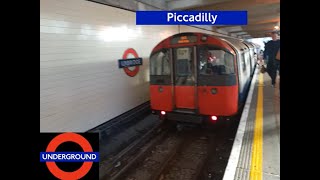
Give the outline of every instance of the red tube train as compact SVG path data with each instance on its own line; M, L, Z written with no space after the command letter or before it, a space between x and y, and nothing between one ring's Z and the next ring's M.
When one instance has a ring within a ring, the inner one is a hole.
M254 70L256 62L255 55L257 49L254 44L236 38L216 36L202 33L179 33L165 39L155 46L150 56L150 99L152 112L160 115L161 119L166 119L196 123L200 123L210 120L221 120L235 115L245 100L245 95L248 89Z

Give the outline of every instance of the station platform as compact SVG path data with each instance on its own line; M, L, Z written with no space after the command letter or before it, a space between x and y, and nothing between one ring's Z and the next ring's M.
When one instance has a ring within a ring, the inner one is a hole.
M267 73L261 74L258 67L254 76L252 82L246 103L241 117L236 136L225 172L223 180L270 180L276 180L280 179L280 104L279 77L278 75L275 87L272 87L270 78Z

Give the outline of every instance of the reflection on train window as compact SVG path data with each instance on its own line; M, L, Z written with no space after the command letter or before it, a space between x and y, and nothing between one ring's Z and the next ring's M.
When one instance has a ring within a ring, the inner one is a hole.
M163 50L159 52L158 52L151 56L150 61L150 74L153 75L170 75L170 63L169 54L170 56L169 50L165 49L167 50Z
M179 48L175 49L174 53L175 69L175 81L176 85L190 85L194 83L193 69L192 52L192 48L188 48L190 47L186 48Z
M235 73L234 64L234 59L233 55L223 50L219 49L215 49L208 47L210 48L204 47L206 48L201 48L199 51L200 55L199 74L202 75L226 75L233 74Z

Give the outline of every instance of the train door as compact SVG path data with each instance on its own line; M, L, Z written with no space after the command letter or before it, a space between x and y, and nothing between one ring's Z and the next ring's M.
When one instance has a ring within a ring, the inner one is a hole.
M172 75L174 96L173 95L174 106L174 110L177 111L182 110L188 112L193 111L197 109L196 97L197 91L197 78L196 47L194 46L190 47L181 47L173 49L173 71Z

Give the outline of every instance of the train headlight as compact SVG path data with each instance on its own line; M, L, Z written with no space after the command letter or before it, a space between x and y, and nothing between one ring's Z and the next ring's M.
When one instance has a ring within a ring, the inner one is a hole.
M158 88L159 92L163 92L163 88L161 86Z
M212 88L211 91L212 94L216 94L217 93L217 89L216 88Z
M216 121L218 119L217 116L211 116L211 120Z

